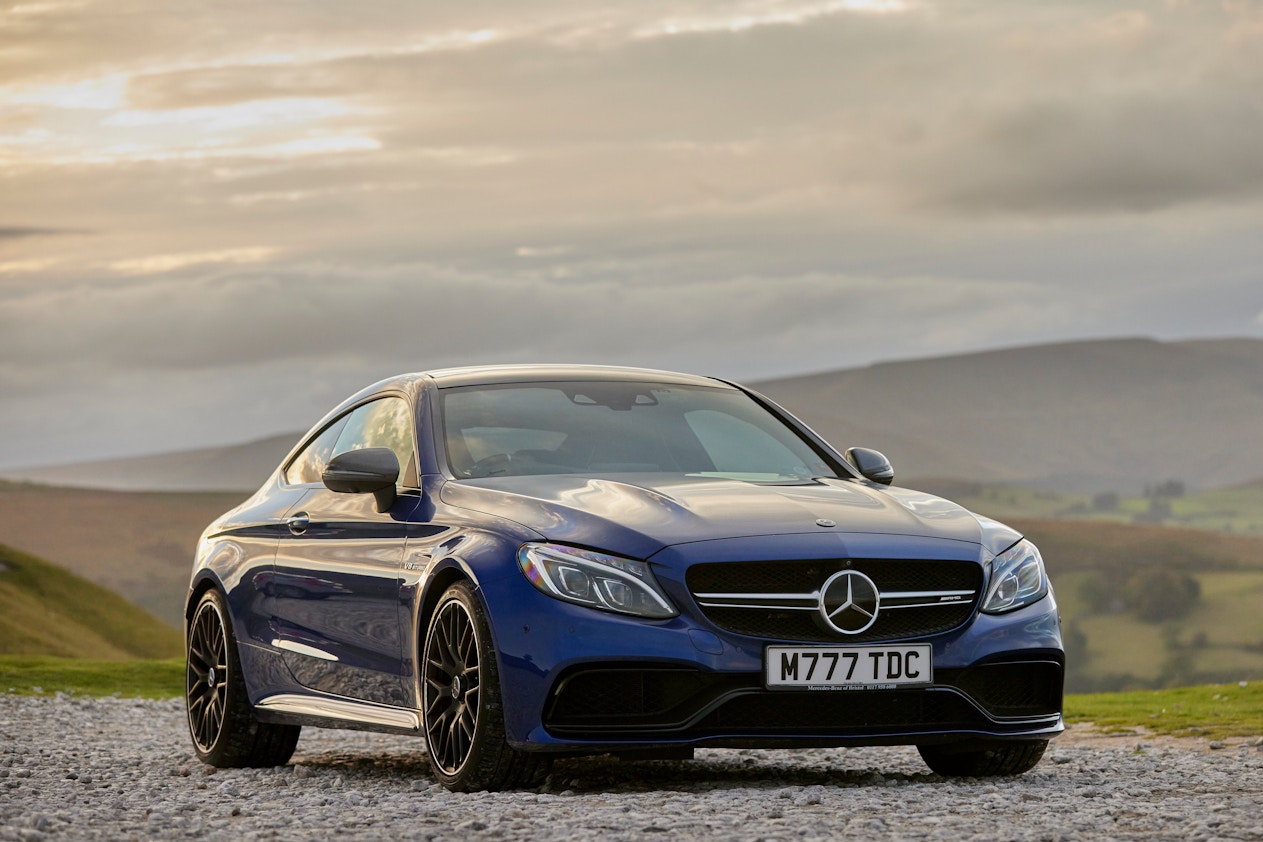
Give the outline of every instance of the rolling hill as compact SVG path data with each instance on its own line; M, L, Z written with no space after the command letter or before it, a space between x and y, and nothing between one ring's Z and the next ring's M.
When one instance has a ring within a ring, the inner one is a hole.
M244 499L245 493L111 492L92 489L48 487L30 484L0 482L0 542L56 563L93 582L121 595L174 628L180 627L182 603L190 580L194 550L200 533L210 521Z
M931 359L883 363L866 367L753 383L754 387L794 412L840 449L857 445L880 449L893 459L898 479L950 478L1009 483L1062 491L1138 493L1144 485L1178 477L1191 489L1229 486L1263 478L1259 423L1263 415L1263 339L1162 342L1144 339L1121 339L1026 347ZM134 490L254 490L300 437L294 432L236 446L5 472L5 476L49 484Z
M35 468L5 472L4 476L11 480L27 481L46 485L142 491L253 491L267 478L280 461L298 441L302 432L272 436L238 445L196 449L134 457Z
M112 592L34 556L0 545L0 655L48 655L105 660L124 660L132 658L167 658L179 656L183 650L180 633Z
M1260 444L1260 420L1263 416L1263 341L1247 339L1164 343L1141 338L1027 347L926 360L878 364L866 368L764 382L754 386L792 410L838 448L863 444L886 452L896 468L896 482L910 477L961 478L1071 491L1137 493L1144 485L1177 477L1194 489L1240 484L1263 477L1263 448Z

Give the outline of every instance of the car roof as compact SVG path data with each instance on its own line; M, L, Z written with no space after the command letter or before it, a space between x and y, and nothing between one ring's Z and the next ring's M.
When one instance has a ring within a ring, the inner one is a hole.
M489 385L554 381L611 381L642 382L731 388L726 382L709 377L641 368L594 365L498 365L441 369L427 372L423 375L432 378L438 388L448 388L460 386Z

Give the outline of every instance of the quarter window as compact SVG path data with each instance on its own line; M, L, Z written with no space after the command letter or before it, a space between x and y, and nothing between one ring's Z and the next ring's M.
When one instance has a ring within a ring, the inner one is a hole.
M324 469L332 455L335 446L347 420L347 416L343 416L328 427L293 460L285 472L285 481L290 484L305 484L321 482Z
M409 477L415 477L415 471L411 469L415 463L413 430L408 403L400 398L384 398L359 407L350 414L333 450L332 457L353 450L377 447L384 447L393 450L399 462L401 484L409 485Z
M291 462L284 475L286 482L290 484L321 483L323 471L331 458L347 451L375 447L387 447L395 453L400 465L400 484L407 486L415 485L416 479L412 422L407 402L399 398L384 398L361 406L340 418L324 430Z

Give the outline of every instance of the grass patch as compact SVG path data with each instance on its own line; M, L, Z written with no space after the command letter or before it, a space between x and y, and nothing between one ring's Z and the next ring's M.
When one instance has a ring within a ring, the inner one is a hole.
M1108 733L1136 732L1183 737L1197 736L1214 739L1263 735L1263 682L1249 682L1244 687L1239 684L1212 685L1161 690L1067 696L1065 702L1065 718L1068 723L1090 722L1099 730Z
M1143 496L1117 496L1113 505L1103 509L1094 495L1055 492L1008 485L945 479L908 480L909 486L948 498L975 511L1007 521L1015 518L1069 520L1106 523L1160 523L1175 527L1245 536L1263 537L1263 480L1231 487L1188 492L1182 496L1162 499L1169 509L1155 521L1151 499Z
M20 695L53 695L58 692L77 695L162 699L183 696L185 671L183 658L156 660L100 661L46 656L4 655L0 657L0 691Z
M40 558L0 545L0 655L46 655L90 658L100 660L152 659L178 656L183 650L182 632L166 624L112 592Z

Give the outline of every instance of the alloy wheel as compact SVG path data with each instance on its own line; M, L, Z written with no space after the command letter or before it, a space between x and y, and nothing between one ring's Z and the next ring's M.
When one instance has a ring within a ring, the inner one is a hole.
M206 602L200 607L190 628L186 675L186 691L188 714L192 736L201 750L210 751L218 740L223 727L225 713L228 673L228 653L226 636L222 618L213 604Z
M424 705L426 738L430 753L437 765L448 774L457 774L468 758L473 746L478 717L480 687L478 641L472 619L462 602L453 599L441 606L427 639L424 661Z

